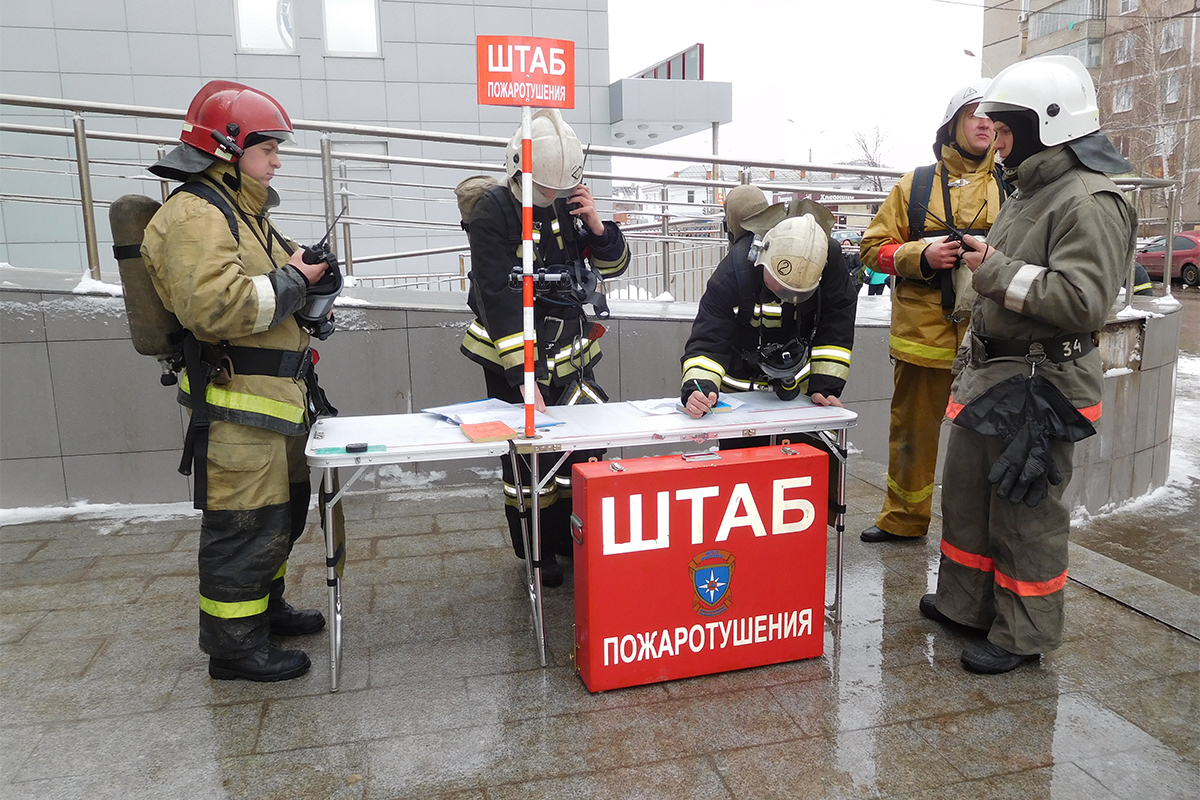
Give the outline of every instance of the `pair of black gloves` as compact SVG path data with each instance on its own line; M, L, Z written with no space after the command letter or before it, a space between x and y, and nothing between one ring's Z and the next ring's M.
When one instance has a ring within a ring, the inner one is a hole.
M1048 495L1050 486L1060 485L1063 477L1051 454L1051 440L1077 442L1095 433L1095 428L1049 380L1039 374L1029 377L1017 375L993 386L967 405L954 420L955 424L987 436L999 436L1005 443L1005 448L990 470L988 480L996 486L997 495L1015 504L1023 502L1030 508L1035 507Z

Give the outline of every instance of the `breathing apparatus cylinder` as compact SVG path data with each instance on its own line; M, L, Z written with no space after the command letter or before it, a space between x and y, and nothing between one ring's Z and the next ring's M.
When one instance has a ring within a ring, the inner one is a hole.
M109 214L114 254L118 262L125 307L133 345L140 354L152 356L159 360L164 372L160 379L164 386L176 383L175 374L181 364L180 342L182 338L183 328L175 315L166 309L153 284L140 252L145 227L162 204L146 196L131 194L120 197L111 204Z

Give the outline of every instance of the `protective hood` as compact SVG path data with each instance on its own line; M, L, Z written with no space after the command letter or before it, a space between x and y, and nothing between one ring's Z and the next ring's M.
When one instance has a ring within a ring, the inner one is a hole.
M216 157L187 144L180 144L174 148L156 163L148 168L152 174L170 180L185 182L193 175L203 172L217 161Z
M1084 166L1097 172L1112 174L1119 174L1133 171L1134 167L1117 149L1102 131L1096 131L1065 143Z

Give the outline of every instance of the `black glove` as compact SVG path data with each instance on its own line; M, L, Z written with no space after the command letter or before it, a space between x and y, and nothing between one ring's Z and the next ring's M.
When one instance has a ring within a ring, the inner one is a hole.
M1030 508L1036 507L1048 494L1050 485L1061 485L1062 476L1053 458L1050 448L1051 437L1043 425L1035 420L1028 420L993 465L988 477L990 482L996 485L997 495L1015 504L1023 502Z
M800 381L789 388L785 386L783 380L772 380L770 384L774 390L778 398L783 401L789 401L795 399L800 393Z

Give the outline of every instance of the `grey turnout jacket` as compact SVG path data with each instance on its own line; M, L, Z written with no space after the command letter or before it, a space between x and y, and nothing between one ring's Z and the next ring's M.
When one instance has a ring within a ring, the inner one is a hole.
M1006 340L1052 340L1101 330L1135 252L1136 213L1110 178L1084 167L1066 145L1056 145L1026 159L1015 172L1016 191L1008 200L991 229L987 243L995 248L972 276L978 296L972 309L971 330L959 353L947 416L953 419L961 408L992 386L1016 374L1030 374L1031 367L1024 357L982 358L978 347L971 347L975 334ZM1037 364L1037 373L1047 378L1092 422L1100 418L1102 375L1100 351L1094 350L1072 360Z

